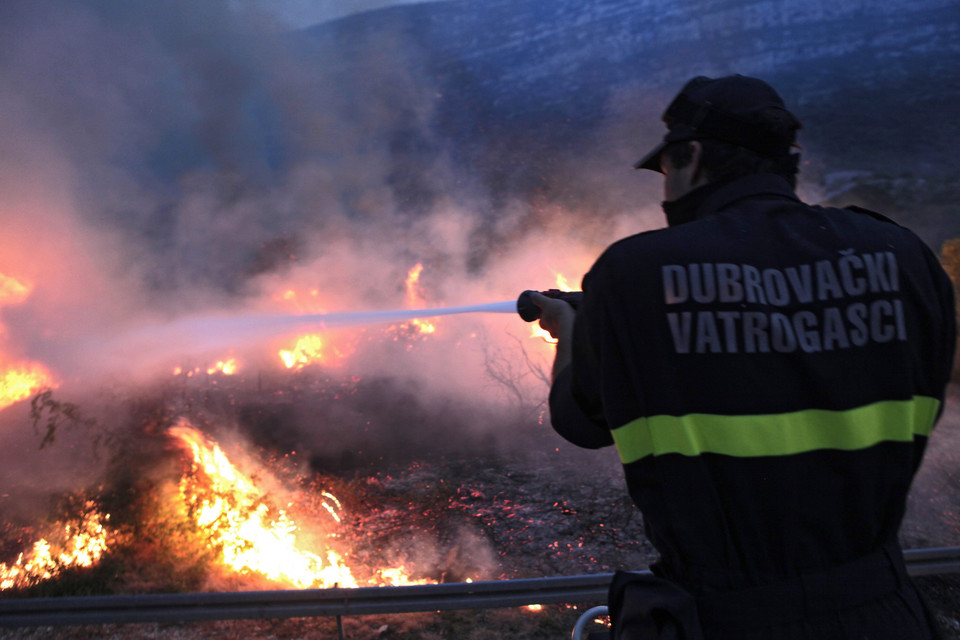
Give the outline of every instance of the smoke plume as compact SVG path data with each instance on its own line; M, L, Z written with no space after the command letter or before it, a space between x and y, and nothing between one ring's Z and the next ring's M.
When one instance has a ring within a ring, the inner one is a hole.
M363 78L343 74L344 60L329 49L306 59L294 50L292 36L255 5L239 11L226 2L100 2L11 2L2 7L2 126L10 134L0 155L4 228L0 273L30 284L33 292L23 303L3 308L4 354L47 362L63 380L86 376L121 335L143 335L185 316L274 312L329 312L404 308L404 278L415 263L424 265L421 286L426 307L510 300L525 288L553 285L553 269L576 280L600 245L599 238L570 239L583 212L553 211L533 216L529 202L506 199L492 213L490 195L446 161L431 120L436 99L428 79L417 73L416 54L399 35L382 39L380 51L350 52L350 66L364 70ZM178 352L177 337L158 332L158 348L123 349L121 366L134 374L160 350L171 358L210 355ZM286 291L315 292L313 309L276 303ZM411 60L409 75L398 77L383 61L399 57ZM420 162L414 173L408 166L412 157Z

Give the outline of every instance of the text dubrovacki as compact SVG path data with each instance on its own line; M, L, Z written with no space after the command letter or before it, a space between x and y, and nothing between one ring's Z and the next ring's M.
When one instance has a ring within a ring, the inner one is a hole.
M799 350L808 353L864 346L870 342L881 343L907 340L906 322L902 300L894 295L877 299L876 294L894 294L900 291L896 256L891 252L857 254L848 249L835 261L825 260L778 269L728 263L701 263L662 266L662 275L666 305L689 304L712 305L708 310L667 312L667 319L676 353L787 353ZM767 309L736 310L717 308L717 304L761 305ZM840 301L835 307L817 304L816 308L796 309L800 305ZM872 293L871 299L860 298Z

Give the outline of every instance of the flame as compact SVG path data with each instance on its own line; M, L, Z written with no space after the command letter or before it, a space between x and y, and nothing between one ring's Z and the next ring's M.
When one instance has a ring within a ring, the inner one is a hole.
M531 323L531 338L538 338L549 344L556 344L558 341L551 336L549 332L541 328L537 322ZM564 275L559 272L555 272L555 280L556 288L562 291L570 291L575 290Z
M0 360L0 409L4 408L32 396L43 388L56 386L54 379L49 370L39 363L26 363L5 365Z
M213 547L220 550L222 563L239 573L255 572L274 581L291 584L299 588L357 587L358 583L343 557L330 547L318 553L299 548L296 535L299 527L286 510L273 506L267 494L258 487L254 479L237 469L229 460L221 448L183 419L169 431L192 456L192 469L180 480L179 491L197 526L207 537ZM379 585L408 585L429 583L429 579L416 580L409 577L403 568L376 569L372 582ZM332 493L323 490L321 506L337 526L341 523L342 504ZM328 539L335 535L328 532Z
M419 280L424 267L421 263L418 263L409 270L405 282L408 306L418 306L423 300L422 296L419 291Z
M26 361L22 362L9 362L0 352L0 409L30 397L43 388L56 386L52 374L46 367L39 363ZM19 304L26 300L34 288L30 282L0 273L0 307ZM0 335L3 335L3 328L0 324Z
M59 537L64 538L62 543L53 544L44 538L35 542L29 552L21 553L13 564L0 563L0 590L15 588L23 588L54 577L68 567L89 567L99 561L107 549L107 532L103 522L109 519L109 515L102 515L92 509L77 526L70 524L64 524ZM87 504L88 509L92 508L92 503Z
M425 306L425 299L420 291L419 280L424 267L421 263L418 263L409 270L405 281L406 293L406 300L408 308L416 308ZM412 319L408 325L413 327L421 334L432 334L436 332L436 324L423 319Z
M298 370L311 365L317 364L334 365L352 352L352 346L339 341L337 345L331 344L331 333L300 334L290 348L280 349L277 353L285 368ZM299 313L319 314L328 312L321 302L319 289L311 289L304 295L293 289L287 289L272 297L284 306Z
M531 338L539 338L548 343L555 344L559 341L552 337L549 332L541 328L538 323L531 323Z
M286 368L295 368L300 369L307 365L317 363L323 361L324 357L323 351L324 343L320 335L314 334L308 334L298 338L296 344L292 349L279 351L279 355Z
M429 579L411 579L402 568L387 568L385 569L379 569L377 572L379 578L378 582L383 585L392 586L406 586L422 584L429 584L435 582Z
M182 420L169 431L192 455L192 470L180 480L180 495L188 505L198 528L206 534L211 544L220 550L222 562L237 572L256 572L274 581L285 582L300 588L313 587L356 587L357 583L340 555L328 548L320 555L298 548L296 538L297 526L284 509L271 506L265 494L256 485L253 479L235 468L219 446Z
M330 366L341 364L343 359L353 352L354 345L341 343L341 346L330 345L330 334L306 334L298 337L294 346L290 349L281 349L278 354L285 367L298 370L310 365L319 364Z
M555 272L555 278L556 288L562 291L573 291L577 289L569 283L568 279L559 272Z
M436 332L436 326L435 324L423 319L413 319L410 324L415 327L420 334L432 334Z
M238 368L238 365L236 360L232 358L220 361L219 361L214 365L206 370L209 375L219 372L225 375L232 375L236 373Z
M309 365L324 362L324 350L325 340L318 334L306 334L298 337L294 346L289 349L281 349L278 354L286 369L301 369ZM324 309L319 305L319 290L311 290L304 301L295 289L288 289L274 298L283 301L285 305L300 312L323 313Z

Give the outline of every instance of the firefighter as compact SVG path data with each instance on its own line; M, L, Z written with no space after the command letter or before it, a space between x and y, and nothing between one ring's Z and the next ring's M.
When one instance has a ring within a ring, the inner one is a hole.
M561 300L533 294L544 327L558 340L550 397L551 423L560 436L581 447L617 446L630 496L644 516L646 535L660 553L651 578L618 572L609 597L615 638L672 637L719 639L924 639L936 636L928 613L906 574L898 534L910 485L943 405L954 352L956 330L952 286L936 256L913 233L876 213L807 205L795 195L797 169L796 132L802 127L774 89L759 79L738 75L690 80L664 113L666 137L635 166L663 173L667 227L622 239L606 249L583 279L583 297L576 309Z

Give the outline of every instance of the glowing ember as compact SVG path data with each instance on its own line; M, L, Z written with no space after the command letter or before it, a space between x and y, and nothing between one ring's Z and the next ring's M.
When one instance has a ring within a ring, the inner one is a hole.
M180 494L188 506L196 524L207 536L211 544L221 552L221 561L238 573L255 572L275 581L288 583L300 588L313 587L357 587L350 570L335 551L328 549L320 555L298 548L296 539L297 525L284 510L271 505L263 491L257 487L253 479L234 467L219 446L182 420L169 432L192 453L192 470L180 480Z
M35 542L29 552L21 553L13 564L0 563L0 590L26 587L54 577L68 567L89 567L99 561L107 548L107 532L102 521L109 520L109 515L102 515L92 510L84 518L77 527L71 524L64 525L60 535L53 537L53 544L44 538Z
M236 374L239 368L239 362L234 358L228 358L217 362L209 367L195 367L191 369L186 369L181 366L175 367L172 372L174 376L181 376L192 377L200 374L205 371L207 375L221 374L224 375L232 375Z

